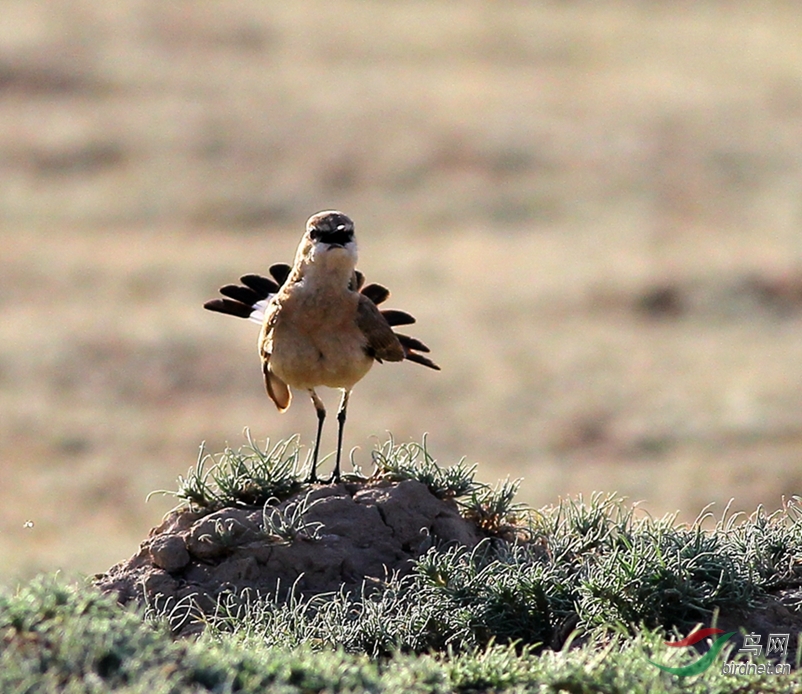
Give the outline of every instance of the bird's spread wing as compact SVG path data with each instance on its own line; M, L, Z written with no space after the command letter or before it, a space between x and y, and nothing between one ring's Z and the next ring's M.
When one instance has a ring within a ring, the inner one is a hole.
M366 337L368 352L378 360L399 361L405 359L436 370L441 368L419 352L429 352L427 347L417 339L393 332L391 327L416 323L414 317L404 311L376 308L389 297L389 291L380 284L365 284L364 274L355 270L352 289L360 292L357 317L357 325ZM270 302L288 280L292 267L280 262L269 267L270 278L254 274L243 275L240 279L242 286L226 285L219 290L225 298L208 301L203 305L206 309L248 319L263 326L263 330L270 327L270 316L275 308ZM268 393L280 409L285 409L289 404L289 390L286 385L269 372L269 354L263 354L263 365Z
M241 277L242 286L232 284L226 285L220 289L220 293L226 298L207 301L203 307L209 310L248 319L258 324L263 324L266 309L269 301L286 281L291 269L289 265L279 263L270 267L270 274L273 279L256 274L248 274Z
M403 352L403 358L435 370L440 370L440 366L418 352L429 352L429 348L418 339L398 333L394 334L400 344ZM375 305L382 304L389 296L389 290L378 284L370 284L362 286L360 281L360 310L365 297ZM415 318L406 312L395 309L379 309L379 312L389 326L393 327L416 323Z
M357 311L356 320L357 325L367 340L367 350L369 354L379 361L402 361L404 357L404 349L387 321L373 301L364 295L360 295Z

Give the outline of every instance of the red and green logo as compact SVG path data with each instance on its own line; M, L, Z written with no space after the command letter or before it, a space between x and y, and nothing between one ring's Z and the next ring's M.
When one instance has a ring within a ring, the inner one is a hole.
M665 642L666 646L677 648L692 646L707 637L717 634L724 634L715 639L708 652L692 663L683 667L670 667L654 662L649 658L649 662L664 671L680 677L686 677L700 674L709 668L727 642L736 632L724 633L722 629L706 628L695 632L680 641Z

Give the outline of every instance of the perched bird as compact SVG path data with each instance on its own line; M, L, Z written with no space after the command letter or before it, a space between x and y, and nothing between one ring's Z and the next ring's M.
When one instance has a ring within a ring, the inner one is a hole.
M337 211L322 211L309 218L292 266L279 263L269 268L271 278L249 273L240 278L242 285L226 285L219 290L224 297L204 303L206 309L253 320L262 326L258 345L267 392L281 413L286 411L291 401L291 387L309 392L317 414L318 423L309 482L318 482L317 467L321 436L326 410L315 389L324 386L342 389L342 397L339 408L336 460L332 480L339 481L344 426L349 398L354 385L367 374L374 362L409 360L436 370L441 368L421 353L429 353L428 347L419 340L393 331L392 327L414 323L415 319L405 311L377 308L389 295L389 290L378 284L364 284L364 276L356 269L357 249L352 219Z

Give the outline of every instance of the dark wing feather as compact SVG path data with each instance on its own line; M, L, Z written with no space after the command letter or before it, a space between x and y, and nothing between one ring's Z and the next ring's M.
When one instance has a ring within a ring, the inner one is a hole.
M280 287L274 280L255 274L248 274L241 277L240 280L245 286L257 293L259 300L266 299L268 295L277 293Z
M384 286L373 283L365 286L361 289L361 294L371 300L376 305L378 305L385 301L389 296L390 292Z
M405 358L410 361L414 362L435 370L441 370L439 366L428 358L422 355L416 353L410 352L405 352Z
M220 293L227 298L210 300L203 305L205 309L244 318L250 318L257 303L267 300L269 296L276 294L281 287L272 279L256 274L245 274L240 279L244 286L233 284L226 285L220 288ZM280 268L277 273L282 274Z
M423 352L428 353L430 350L424 343L417 339L406 335L396 333L396 336L402 346L404 351L405 359L426 366L435 370L440 370L439 366L428 358L416 352Z
M364 296L360 296L356 318L356 322L366 339L368 353L379 361L402 361L404 357L404 350L395 334L388 323L371 300Z
M406 335L396 333L396 337L405 349L406 350L413 350L427 353L431 351L424 343L417 339Z
M430 351L426 345L418 339L405 335L392 332L393 339L387 337L382 328L380 332L387 345L391 345L392 358L375 345L369 331L379 324L377 318L373 315L374 311L378 313L386 326L395 326L406 325L415 323L415 318L409 313L394 309L386 309L379 311L375 308L387 299L390 293L384 286L374 283L362 286L363 279L357 276L357 284L361 286L358 322L359 327L368 338L368 352L378 360L398 361L404 359L414 362L435 370L440 370L439 366L428 358L417 353ZM395 345L400 345L403 356L399 358Z
M221 287L219 291L223 295L247 305L252 306L266 297L260 293L246 286L241 286L232 284Z
M385 309L380 311L389 325L394 326L413 324L417 320L410 314L401 310L391 309Z
M279 285L283 285L286 281L291 272L292 268L291 266L285 263L277 263L270 266L269 271L271 275Z
M208 310L243 318L249 318L253 310L252 306L230 299L213 299L203 304L204 308Z

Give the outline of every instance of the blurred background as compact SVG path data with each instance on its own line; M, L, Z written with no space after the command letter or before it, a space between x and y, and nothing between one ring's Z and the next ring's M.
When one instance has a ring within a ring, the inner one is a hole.
M353 393L345 442L366 469L377 440L418 441L429 431L429 448L441 464L477 462L481 481L522 476L521 500L537 506L595 490L622 493L655 515L677 510L690 521L711 501L717 514L733 496L735 509L778 508L784 496L802 492L802 4L796 2L712 1L485 2L326 0L314 1L3 0L0 15L0 580L19 580L39 570L100 571L129 556L175 500L147 493L172 488L194 462L202 440L212 452L244 443L245 426L260 441L297 434L311 444L316 417L305 395L282 417L264 394L256 350L257 326L202 310L220 285L292 257L308 215L325 208L339 208L356 220L362 271L394 292L387 305L412 311L419 321L410 332L427 342L443 370L438 374L411 364L377 366ZM335 418L324 434L324 451L334 448Z

